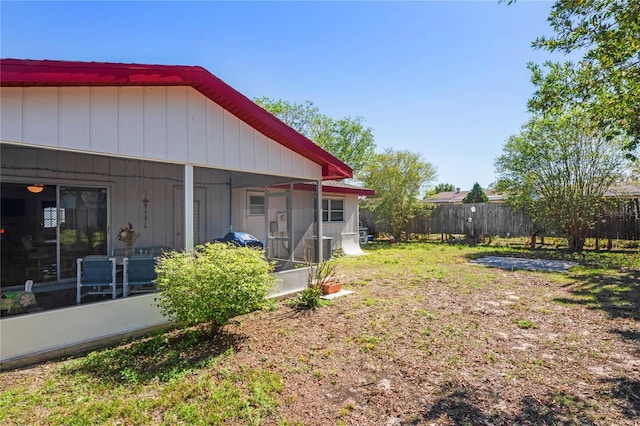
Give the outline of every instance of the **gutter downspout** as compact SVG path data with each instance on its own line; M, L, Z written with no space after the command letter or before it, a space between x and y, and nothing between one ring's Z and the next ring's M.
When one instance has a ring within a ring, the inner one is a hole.
M263 242L268 258L272 257L274 255L270 252L270 248L269 241L270 243L269 214L269 189L266 185L264 188L264 240Z
M288 221L287 225L288 229L287 230L289 238L288 246L289 248L289 261L293 263L294 261L294 204L294 184L290 182L289 188L289 192L287 198L287 215Z
M194 247L194 216L193 212L194 202L193 164L185 164L184 169L184 242L186 251L191 251Z
M233 190L232 179L230 176L229 181L229 225L228 232L233 232L232 222L233 200Z

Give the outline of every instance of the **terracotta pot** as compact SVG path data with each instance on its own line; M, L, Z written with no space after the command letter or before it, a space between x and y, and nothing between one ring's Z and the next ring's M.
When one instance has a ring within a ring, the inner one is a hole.
M342 287L342 283L341 283L337 281L332 281L327 283L322 286L323 292L323 294L329 294L336 293L340 291Z

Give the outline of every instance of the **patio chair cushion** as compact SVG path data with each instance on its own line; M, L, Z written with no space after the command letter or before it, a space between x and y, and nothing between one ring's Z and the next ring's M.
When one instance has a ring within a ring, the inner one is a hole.
M78 267L77 270L77 303L79 304L83 296L91 294L97 295L102 294L112 294L112 299L116 299L116 269L115 258L110 258L106 256L86 256L77 260ZM91 290L82 294L82 287L91 287Z
M130 294L136 293L155 292L155 280L158 278L155 270L155 258L150 255L133 255L124 259L124 286L124 298Z

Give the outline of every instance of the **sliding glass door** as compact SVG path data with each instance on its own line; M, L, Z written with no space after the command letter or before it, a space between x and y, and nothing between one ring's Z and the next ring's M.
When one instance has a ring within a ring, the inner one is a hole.
M31 279L35 282L52 281L57 280L56 259L56 239L57 229L55 223L49 227L45 227L45 215L52 207L55 211L56 203L56 186L24 183L2 183L0 190L1 195L0 206L1 213L0 226L1 286L4 291L8 287L23 286L27 279Z
M60 186L59 207L57 220L59 227L60 279L75 277L76 259L88 255L107 255L107 190L103 188L93 188Z
M23 183L2 183L0 189L1 197L0 248L1 267L0 280L2 289L24 285L25 281L30 279L37 283L75 277L76 259L86 255L107 254L107 188L94 188Z

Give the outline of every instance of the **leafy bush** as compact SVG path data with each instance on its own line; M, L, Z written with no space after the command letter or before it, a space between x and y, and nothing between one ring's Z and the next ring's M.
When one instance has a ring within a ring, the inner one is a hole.
M318 286L307 286L297 297L291 300L290 305L293 307L300 309L311 309L315 310L317 308L321 305L322 288Z
M170 252L160 259L157 268L159 293L156 302L164 315L187 325L209 322L213 329L227 324L230 318L258 309L265 306L267 293L276 281L272 274L274 265L265 260L263 251L251 248L233 247L219 243L197 246L193 252Z

